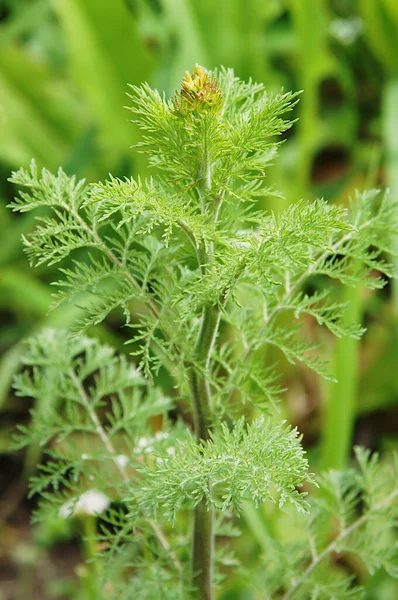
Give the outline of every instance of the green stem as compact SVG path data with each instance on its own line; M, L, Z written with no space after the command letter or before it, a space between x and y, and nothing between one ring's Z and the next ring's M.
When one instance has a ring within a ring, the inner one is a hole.
M195 432L198 443L205 440L209 439L212 426L212 416L211 393L207 373L210 357L217 333L220 317L220 312L212 306L207 306L203 312L201 326L197 340L195 355L195 363L190 366L189 372L191 397L193 409ZM204 499L196 507L194 513L192 564L193 583L196 590L198 600L213 600L213 569L214 529L213 524L214 518L213 509L207 506Z
M195 362L189 367L190 390L193 409L195 433L198 443L209 439L212 428L213 409L208 374L209 365L220 322L221 312L219 308L209 305L203 310L202 319L195 350ZM198 600L213 600L213 573L214 535L214 510L206 505L206 501L202 500L194 510L194 524L192 562L193 583L197 593Z
M198 600L213 600L213 550L214 544L213 509L205 505L207 501L203 500L195 507L193 533L192 562L192 570L193 584L196 590ZM210 437L212 419L211 398L209 383L206 376L206 369L207 359L202 361L201 370L193 364L190 369L190 388L194 418L195 432L198 443ZM198 350L199 356L205 353L205 348L211 349L216 335L219 319L214 317L214 309L212 307L204 309L202 325L199 336L199 346Z
M208 377L209 364L216 338L220 320L220 309L214 306L208 305L203 308L201 323L194 350L194 359L188 367L189 385L192 404L196 439L199 444L209 439L212 427L213 413L210 387ZM196 507L194 513L192 560L192 577L196 600L213 600L213 565L214 543L214 512L203 499ZM206 196L211 190L211 162L208 149L207 136L205 136L202 162L199 173L200 179L198 189L199 197L202 203L202 212L206 212ZM203 244L197 251L199 267L203 277L206 273L208 264L212 259L212 247L207 253ZM212 486L209 480L209 488Z
M196 590L196 597L201 600L213 600L213 565L214 543L214 511L206 506L205 502L201 501L196 507L194 513L194 525L193 548L192 560L193 574L193 583Z
M82 530L83 552L85 562L83 565L79 565L78 573L88 599L96 600L100 594L98 583L98 568L95 560L97 551L95 542L96 528L96 522L95 517L88 515L82 515L80 522Z
M195 363L191 365L189 370L190 390L193 408L195 433L198 441L209 439L211 428L212 416L211 395L207 372L212 349L214 345L220 318L220 313L212 306L207 306L203 312L201 326L197 340L195 356Z

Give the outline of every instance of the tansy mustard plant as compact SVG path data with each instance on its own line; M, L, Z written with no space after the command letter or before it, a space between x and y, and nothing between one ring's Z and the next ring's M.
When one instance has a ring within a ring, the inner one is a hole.
M307 497L313 479L298 431L268 416L281 397L277 365L265 363L265 349L275 347L292 363L298 362L330 379L326 353L303 335L303 316L325 327L334 335L361 336L362 327L344 318L347 306L339 298L339 284L380 288L393 273L388 257L397 228L397 204L376 192L359 193L347 209L319 200L310 204L299 200L277 215L267 212L257 200L273 192L266 187L266 166L275 158L279 136L293 124L286 118L298 99L296 93L269 95L262 84L240 81L229 68L209 73L198 65L183 77L181 90L168 100L146 84L131 89L132 114L144 134L137 149L147 155L155 177L146 180L111 177L103 183L89 184L66 175L60 168L56 176L34 164L13 174L10 180L22 189L11 207L19 213L42 208L36 228L24 241L29 260L36 265L61 263L54 303L75 302L86 309L74 332L45 331L32 340L24 361L30 367L15 379L17 394L41 400L40 419L33 410L31 427L21 427L15 447L40 442L49 455L31 485L31 493L43 497L37 518L94 489L108 497L111 506L100 515L98 537L107 544L98 558L102 566L97 573L103 598L188 598L213 599L232 561L218 541L250 500L257 507L269 501L296 513L302 537L294 542L270 536L258 566L251 572L250 585L265 590L265 598L356 598L360 592L350 577L327 565L332 553L350 551L359 554L371 571L382 566L395 575L396 546L391 541L393 522L397 515L397 468L357 449L359 470L341 474L332 472L319 481L320 490ZM129 331L130 354L137 357L134 364L95 339L95 327L117 309ZM192 414L172 420L169 412L188 401ZM161 388L166 371L174 386L171 399ZM250 419L244 406L254 406Z

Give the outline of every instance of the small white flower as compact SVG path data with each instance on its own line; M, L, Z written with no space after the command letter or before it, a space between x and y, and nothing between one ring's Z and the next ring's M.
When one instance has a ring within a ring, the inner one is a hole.
M137 449L141 449L145 448L149 445L150 441L150 439L146 437L140 437L136 442L136 447Z
M109 498L100 491L93 489L83 493L78 499L77 501L73 499L68 501L62 505L59 511L59 515L63 518L69 518L73 516L84 514L89 515L96 515L101 513L109 506L110 502Z
M127 456L123 454L122 454L115 456L115 463L116 461L117 465L124 469L127 465L129 460Z
M75 508L75 514L84 513L92 515L99 514L105 510L109 506L110 502L109 498L104 494L97 490L90 490L83 493L80 497Z
M88 454L84 453L83 453L81 457L83 461L87 460L91 457Z

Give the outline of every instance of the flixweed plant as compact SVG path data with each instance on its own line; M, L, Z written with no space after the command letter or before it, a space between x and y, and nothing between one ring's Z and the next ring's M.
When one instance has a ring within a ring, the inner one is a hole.
M36 400L30 426L21 426L14 448L39 443L47 456L31 484L31 494L42 497L35 517L93 518L85 579L87 598L136 599L221 598L229 577L239 569L249 599L350 599L362 597L358 575L348 557L356 556L372 573L381 568L397 577L397 544L394 537L398 494L397 464L357 447L353 468L343 473L333 471L316 478L311 474L299 432L275 417L281 393L277 364L283 356L331 379L325 350L305 335L307 322L313 320L337 336L359 337L363 330L358 324L348 323L338 290L344 285L381 288L393 274L388 258L398 228L397 203L375 191L358 194L347 209L320 200L310 203L297 201L276 215L264 209L266 167L276 154L279 136L293 124L285 117L298 101L295 93L268 94L262 84L240 81L229 68L209 73L198 65L183 77L181 90L168 100L146 84L131 89L132 113L144 136L137 148L147 155L155 176L146 180L109 178L105 183L85 184L59 170L56 176L35 166L12 173L11 181L22 189L11 206L15 212L38 211L38 226L24 241L29 260L36 265L61 263L54 304L76 302L84 312L74 331L46 330L31 340L24 361L26 368L15 380L16 394ZM237 535L242 513L266 503L276 503L279 521L290 525L267 528L256 565L240 563L227 539ZM91 335L114 310L119 310L130 333L128 353L120 355Z

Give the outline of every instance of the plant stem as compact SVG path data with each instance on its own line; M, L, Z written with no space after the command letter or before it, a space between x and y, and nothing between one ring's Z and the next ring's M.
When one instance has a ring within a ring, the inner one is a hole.
M321 552L318 556L314 557L312 561L303 574L287 591L282 598L282 600L290 600L296 592L307 580L318 565L328 556L334 552L338 551L339 543L352 534L356 530L364 524L368 519L372 520L372 515L364 514L355 521L348 527L342 530L338 536ZM392 493L383 500L373 509L372 513L373 513L384 508L398 496L398 489L395 489Z
M214 307L205 307L197 343L197 357L201 364L200 371L195 364L190 368L190 387L194 413L195 432L198 443L205 440L209 439L212 426L211 392L207 375L211 355L220 322L220 311ZM214 510L206 505L206 501L202 500L196 507L194 513L194 524L192 562L193 583L198 592L198 600L213 600L213 565L214 543Z
M85 514L81 516L80 525L82 529L83 539L83 551L85 563L84 565L80 565L79 574L86 592L88 598L92 600L96 600L100 593L98 582L98 566L95 561L97 550L95 541L96 531L96 520L94 516Z
M193 410L196 439L199 444L210 438L213 416L210 387L208 377L208 371L212 352L216 338L220 320L220 309L215 306L207 305L203 309L200 327L196 341L193 361L189 366L188 372L190 392ZM212 508L207 506L206 501L202 500L195 508L194 514L192 558L192 578L197 600L213 600L214 512ZM206 132L204 143L202 163L200 167L198 191L204 214L206 210L206 196L211 190L212 185L211 176L211 163ZM203 243L197 250L199 268L203 277L206 273L207 267L212 258L213 248L207 252ZM218 215L219 206L215 213L214 220Z
M207 306L203 311L201 325L196 343L195 354L196 362L191 366L189 371L191 399L193 408L195 433L198 443L209 439L212 427L212 416L211 393L208 378L208 369L213 348L215 343L221 315L220 310L213 306ZM213 600L213 565L214 543L214 510L206 505L206 501L202 500L196 507L194 513L194 523L192 561L193 584L198 591L197 598L201 600Z
M206 440L210 437L212 418L211 395L207 374L210 357L217 333L221 314L212 306L208 306L203 311L201 327L197 339L195 357L198 362L192 365L189 372L190 380L190 389L193 408L195 432L198 443ZM196 507L194 513L194 521L192 563L193 584L197 591L197 598L201 600L213 600L213 564L214 532L213 523L214 519L213 510L206 505L206 501L202 500Z
M194 585L197 590L197 598L201 600L213 600L213 565L214 543L214 511L206 506L205 502L201 501L196 507L194 513L194 525L193 548L192 562L193 568L193 581Z
M203 312L201 325L197 340L195 354L195 362L190 368L190 389L193 408L195 433L198 441L209 439L211 428L212 407L211 406L211 394L207 374L207 370L209 365L209 361L216 337L220 319L220 313L212 306L207 306Z

